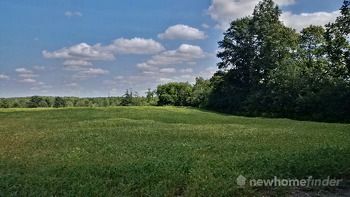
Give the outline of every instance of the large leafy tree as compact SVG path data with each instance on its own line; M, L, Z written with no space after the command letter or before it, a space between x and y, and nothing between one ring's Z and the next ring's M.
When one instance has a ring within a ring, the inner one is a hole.
M230 27L224 34L224 39L218 43L221 50L216 56L222 60L218 64L218 69L228 70L234 73L230 79L236 84L249 87L251 83L251 66L253 63L255 52L254 43L253 45L254 39L253 32L251 32L252 20L249 16L232 22Z
M321 63L325 63L325 57L324 59L326 41L324 36L325 32L324 28L321 26L316 26L312 25L306 28L305 28L301 31L300 38L300 48L301 50L299 54L300 54L303 59L303 62L309 67L317 66L317 65Z
M276 6L272 0L263 0L255 8L252 17L247 17L233 21L229 29L224 34L224 39L218 43L221 50L217 55L222 61L218 64L219 69L229 70L229 72L233 72L232 78L238 85L248 87L253 87L264 82L268 78L270 71L278 67L286 58L290 58L292 55L292 51L296 48L298 41L298 36L293 30L284 26L279 19L281 13L280 9Z
M350 17L350 1L345 0L340 10L342 15L336 19L335 23L329 23L326 27L326 32L325 36L327 44L326 51L327 49L327 54L329 58L330 62L329 64L331 73L335 78L349 80L350 76Z
M217 64L220 70L211 79L212 92L209 97L209 107L222 111L254 115L269 114L278 116L301 117L311 117L317 119L339 119L350 115L343 109L349 109L349 103L345 99L349 93L350 69L349 60L350 56L349 51L349 1L344 1L341 11L341 16L333 23L324 28L320 26L310 26L304 29L299 33L292 29L284 26L279 19L281 12L272 0L263 0L255 8L252 16L239 19L232 22L229 28L224 34L224 39L219 42L220 51L217 56L222 60Z
M328 64L329 60L326 56L326 48L325 29L321 26L316 26L312 25L303 29L300 34L300 41L298 55L299 53L299 60L298 64L301 75L299 81L303 80L303 86L299 87L299 92L301 92L301 95L307 92L311 92L315 93L319 91L325 85L331 83L331 78L328 73L329 73Z
M298 35L293 29L285 27L279 19L281 13L280 9L276 6L272 0L262 0L255 8L252 16L236 20L232 22L229 28L224 34L224 39L219 42L220 52L216 55L222 60L218 64L219 69L222 69L221 73L222 77L218 78L221 82L214 86L212 99L209 103L214 103L218 106L217 101L222 104L218 104L223 108L235 111L245 110L244 104L248 97L259 99L256 94L262 94L261 91L265 91L267 83L271 77L271 73L277 70L283 64L290 64L290 61L294 59L295 54L298 44ZM258 105L264 105L263 101L259 103L254 99L250 99L250 102Z

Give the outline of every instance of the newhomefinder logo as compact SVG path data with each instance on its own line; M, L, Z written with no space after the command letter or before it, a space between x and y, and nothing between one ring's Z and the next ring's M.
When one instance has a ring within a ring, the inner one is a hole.
M311 176L310 176L306 179L282 179L275 176L271 179L252 179L248 180L247 178L242 175L239 175L236 180L238 186L241 187L249 186L254 187L335 187L340 185L340 183L344 180L340 179L333 179L328 176L326 179L315 179Z

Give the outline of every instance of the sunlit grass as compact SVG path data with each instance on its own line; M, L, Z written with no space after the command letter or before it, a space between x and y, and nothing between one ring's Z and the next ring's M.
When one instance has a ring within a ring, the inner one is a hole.
M39 196L64 195L77 196L132 196L136 195L151 196L215 196L250 195L256 192L265 192L271 188L237 188L236 177L241 174L249 178L270 178L274 176L289 178L304 178L310 176L324 178L328 176L346 179L350 174L350 125L294 121L286 119L270 119L237 117L186 108L166 107L117 107L113 108L43 109L6 109L0 111L0 196L22 195ZM278 194L279 190L272 192Z

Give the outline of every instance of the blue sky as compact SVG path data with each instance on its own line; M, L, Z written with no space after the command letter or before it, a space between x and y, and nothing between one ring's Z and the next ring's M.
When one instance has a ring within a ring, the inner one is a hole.
M250 14L257 0L146 0L142 1L138 0L119 1L111 0L98 1L86 0L61 0L57 1L41 0L0 0L0 97L41 95L78 96L84 97L95 96L122 95L126 88L131 88L137 91L142 95L148 88L155 88L157 84L173 81L186 81L193 82L196 76L210 77L215 72L217 43L221 38L223 32L231 20ZM338 8L342 5L342 0L276 0L284 12L280 19L286 24L298 30L312 23L322 25L335 19L338 14Z

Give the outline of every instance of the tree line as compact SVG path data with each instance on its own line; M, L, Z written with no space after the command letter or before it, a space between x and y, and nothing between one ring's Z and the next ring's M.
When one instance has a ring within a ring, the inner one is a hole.
M0 107L56 107L97 106L162 105L189 106L198 107L232 114L252 116L285 117L299 119L330 121L350 121L350 0L344 0L343 4L340 9L340 15L335 22L322 26L311 25L299 32L284 25L280 20L281 10L272 0L263 0L256 5L252 15L232 21L229 28L225 31L223 40L218 43L220 49L216 56L221 60L217 65L219 70L208 80L198 77L193 85L187 82L175 82L159 85L156 90L148 90L145 96L140 96L135 92L128 89L122 97L90 98L63 97L41 97L0 99Z
M123 106L133 106L152 105L156 105L157 102L154 96L150 97L146 97L138 96L136 92L133 92L127 89L127 94L120 97L103 97L89 98L67 97L62 97L40 96L25 97L11 98L0 98L0 108L48 108L52 107L56 108L69 107L100 107Z
M232 21L229 27L224 34L223 40L219 42L219 50L217 57L221 60L217 65L219 69L210 80L197 79L195 84L191 88L189 84L179 83L171 83L159 86L157 90L159 98L159 104L186 105L201 107L222 112L241 115L254 116L285 117L300 119L305 119L329 121L350 121L350 5L350 1L345 0L340 10L340 15L335 22L327 24L323 27L312 25L299 32L284 25L280 19L281 11L272 0L262 0L255 8L251 16L246 17Z

